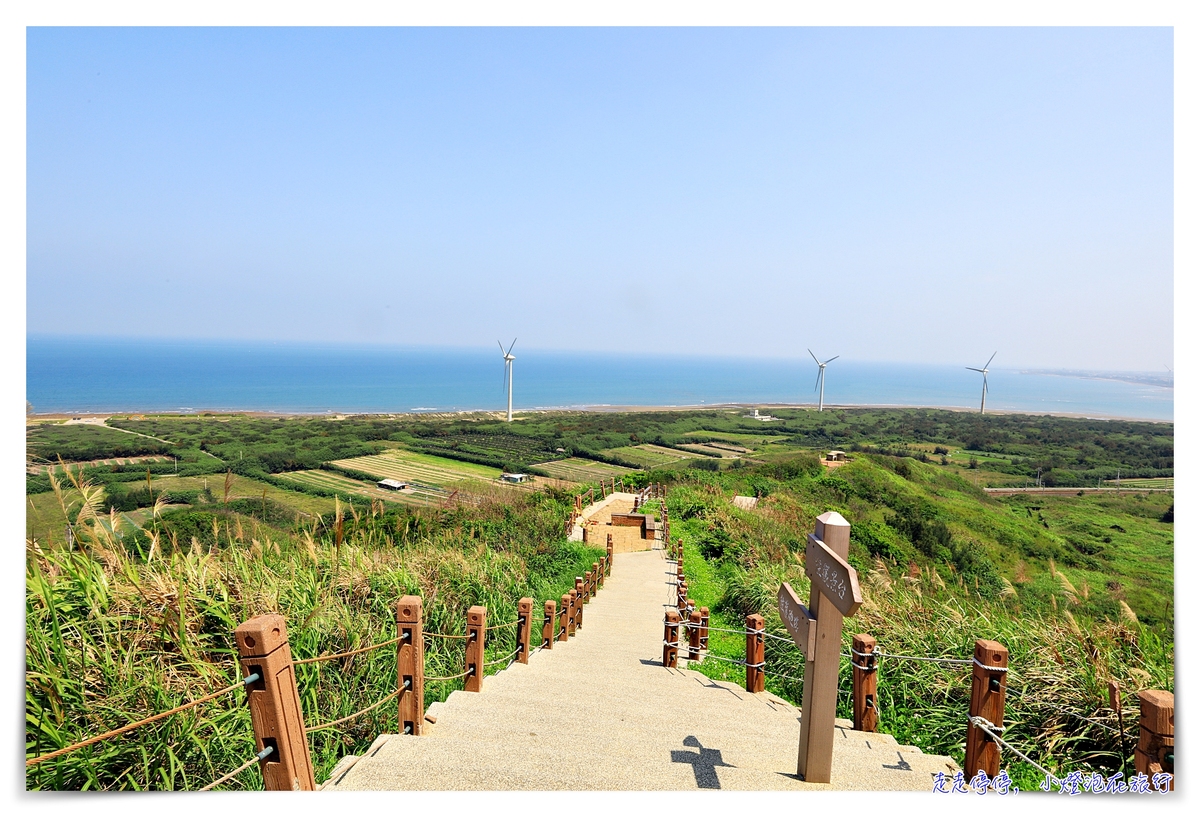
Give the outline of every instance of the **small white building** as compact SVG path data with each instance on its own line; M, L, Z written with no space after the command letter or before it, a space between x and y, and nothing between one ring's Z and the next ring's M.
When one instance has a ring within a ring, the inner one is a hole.
M378 487L388 490L393 490L395 491L404 490L410 487L409 483L389 478L381 480L377 483Z
M509 483L523 483L530 480L530 476L522 473L502 473L500 480Z

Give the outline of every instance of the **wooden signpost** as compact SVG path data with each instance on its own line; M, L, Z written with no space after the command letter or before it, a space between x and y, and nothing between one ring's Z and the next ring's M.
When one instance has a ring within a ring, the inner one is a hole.
M837 512L828 512L817 518L814 534L809 535L806 556L806 571L811 583L810 605L806 609L786 582L779 591L780 616L805 658L802 711L797 773L806 782L829 783L831 776L838 675L843 617L854 615L863 602L855 569L845 561L849 551L850 524Z

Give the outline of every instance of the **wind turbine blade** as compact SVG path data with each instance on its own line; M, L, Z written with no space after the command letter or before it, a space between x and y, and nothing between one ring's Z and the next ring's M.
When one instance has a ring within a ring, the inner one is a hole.
M814 384L814 392L816 392L822 376L823 374L823 369L819 369L817 379Z
M498 339L498 345L502 352L502 355L504 352L504 348L501 342Z
M839 355L832 358L831 358L824 362L827 364L832 361L837 359L841 356Z
M811 351L811 349L807 349L812 357L817 364L820 365L820 362L816 357Z
M985 370L972 367L965 367L966 369L982 373Z
M511 351L516 342L517 338L514 338L514 340L505 354L511 354Z
M986 374L985 373L983 380L983 390L985 393L988 391L988 387Z
M996 353L995 351L983 368L986 369L990 366L990 364L998 352L998 349Z

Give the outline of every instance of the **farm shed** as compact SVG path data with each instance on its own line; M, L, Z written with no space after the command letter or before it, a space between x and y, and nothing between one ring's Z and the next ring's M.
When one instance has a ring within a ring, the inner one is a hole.
M529 475L521 473L502 473L500 477L501 481L512 483L523 483L529 481Z
M836 462L845 461L845 451L833 450L827 453L826 460L832 462Z
M394 479L389 478L381 480L377 483L378 487L389 490L403 490L409 488L409 483Z

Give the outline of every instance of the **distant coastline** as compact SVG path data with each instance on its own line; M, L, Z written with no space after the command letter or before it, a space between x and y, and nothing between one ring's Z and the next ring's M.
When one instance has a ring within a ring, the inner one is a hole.
M326 417L330 419L396 417L426 417L434 419L474 416L503 419L505 411L472 409L456 410L364 411L317 411L209 409L186 410L131 410L95 412L62 412L30 413L26 421L37 422L79 419L86 420L143 415L152 416L244 416L266 418L301 418ZM815 404L795 403L740 402L733 403L682 405L595 405L562 407L514 408L514 421L522 415L560 412L621 413L720 410L806 409L815 410ZM1107 421L1141 422L1173 425L1173 419L1160 419L1090 413L989 409L985 412L990 415L1013 415L1046 416ZM931 410L976 413L978 409L959 406L880 404L827 404L824 410Z

